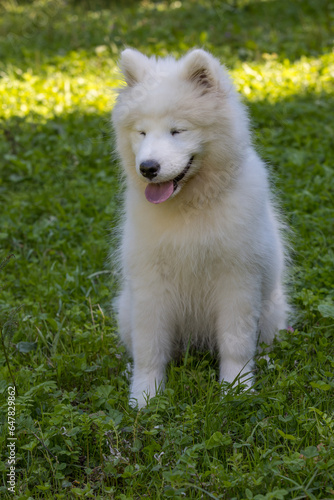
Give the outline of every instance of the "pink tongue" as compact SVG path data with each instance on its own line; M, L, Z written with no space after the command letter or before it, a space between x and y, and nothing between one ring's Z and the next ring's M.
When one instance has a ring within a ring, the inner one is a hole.
M174 186L172 180L167 182L161 183L152 183L148 184L145 190L145 195L147 200L152 203L158 204L163 202L167 200L174 192Z

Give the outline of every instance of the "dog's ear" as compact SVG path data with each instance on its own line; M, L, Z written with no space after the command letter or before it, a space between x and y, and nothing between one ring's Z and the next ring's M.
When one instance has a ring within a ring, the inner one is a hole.
M131 87L143 80L149 68L149 59L143 54L137 50L128 48L124 50L121 54L120 63L120 67L124 76L127 85Z
M183 59L183 74L186 79L202 87L204 92L216 88L219 81L219 64L217 60L204 50L200 49L196 49L189 52Z

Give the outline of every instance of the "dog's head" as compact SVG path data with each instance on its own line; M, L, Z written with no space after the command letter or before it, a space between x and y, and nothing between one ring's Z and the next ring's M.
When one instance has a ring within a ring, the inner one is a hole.
M163 59L149 58L134 49L126 49L121 56L120 64L127 86L121 89L113 114L113 119L117 137L117 146L128 176L133 179L134 174L142 183L146 183L145 194L147 201L157 204L161 203L177 195L190 179L194 177L201 167L204 156L209 152L211 142L224 142L224 134L226 138L225 151L229 151L230 146L227 142L232 132L229 117L229 105L230 95L235 96L231 82L226 72L215 58L203 50L198 49L191 51L178 61L170 57Z

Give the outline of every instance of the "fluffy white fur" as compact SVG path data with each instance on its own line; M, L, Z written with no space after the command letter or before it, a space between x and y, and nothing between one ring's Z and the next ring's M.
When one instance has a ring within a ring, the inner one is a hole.
M280 220L274 208L265 166L252 146L247 114L225 68L213 56L202 50L193 50L177 61L171 57L161 59L149 58L135 50L127 49L122 54L120 64L127 85L121 89L113 113L117 150L122 162L126 182L124 215L120 258L123 280L117 303L120 334L134 360L130 399L140 407L163 386L165 369L175 350L189 341L200 347L207 345L220 356L220 381L252 383L253 360L258 339L270 344L278 330L286 328L287 303L282 282L285 262ZM190 167L170 198L159 204L150 203L145 196L145 188L150 181L141 174L140 165L147 160L158 162L161 168L152 183L165 183L181 174L190 161Z

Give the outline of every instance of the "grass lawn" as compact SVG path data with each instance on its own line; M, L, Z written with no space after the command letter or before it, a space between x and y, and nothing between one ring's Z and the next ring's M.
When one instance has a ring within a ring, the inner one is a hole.
M0 7L0 261L13 254L0 268L0 318L3 344L0 349L0 474L0 498L50 499L87 498L128 500L137 499L334 499L334 146L334 0L208 0L142 1L2 0ZM151 54L179 56L192 46L203 46L226 63L251 112L256 144L262 156L271 164L283 209L292 228L293 264L290 281L291 295L295 309L294 330L285 332L270 354L271 363L257 359L256 390L246 394L230 388L222 399L217 378L217 360L208 355L190 352L169 367L166 392L152 399L147 407L138 413L128 406L129 360L118 339L116 323L109 306L118 284L108 261L109 247L115 244L111 234L117 221L120 196L111 136L110 115L120 77L115 66L119 53L126 44ZM9 491L11 444L15 443L15 486ZM13 383L17 386L14 409Z

